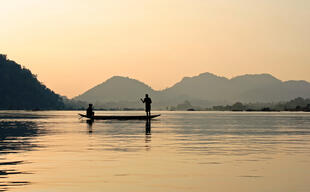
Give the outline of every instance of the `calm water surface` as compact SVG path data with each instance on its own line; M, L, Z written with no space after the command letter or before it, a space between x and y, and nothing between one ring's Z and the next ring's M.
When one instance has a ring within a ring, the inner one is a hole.
M77 111L46 111L41 112L13 111L0 111L0 191L29 191L33 192L66 191L133 191L138 192L151 191L207 191L218 192L223 191L250 192L310 192L310 113L247 113L225 112L159 112L163 115L158 120L152 120L150 125L143 121L96 121L91 124L78 118ZM143 114L143 112L97 112L97 114Z

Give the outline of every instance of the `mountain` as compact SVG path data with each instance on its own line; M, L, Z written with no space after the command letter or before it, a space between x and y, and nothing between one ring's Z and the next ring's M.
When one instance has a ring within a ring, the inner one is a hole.
M0 109L60 109L64 107L61 97L49 89L44 85L37 80L36 76L31 73L31 71L13 61L7 59L6 55L0 54Z
M150 94L151 97L158 107L162 107L174 105L182 103L186 100L190 101L193 105L205 107L217 104L229 104L237 101L246 102L272 102L287 101L299 97L310 98L310 83L305 81L282 81L269 74L258 74L237 76L231 79L214 75L210 73L204 73L193 77L184 77L182 80L171 87L161 91L157 91L145 84L139 81L130 78L117 76L112 78L101 84L91 89L74 99L78 100L96 103L105 103L112 102L117 103L120 107L127 102L127 106L133 104L136 106L140 106L138 99L146 93Z
M248 75L250 74L235 77L231 79L228 79L224 77L219 77L210 73L204 73L190 78L185 78L180 82L164 91L169 95L175 95L176 93L187 94L191 99L209 100L215 102L223 103L227 102L229 103L238 101L247 102L272 102L287 101L299 97L310 97L310 83L305 81L282 81L269 74L256 74Z
M282 81L268 74L263 74L259 75L249 75L245 77L241 80L239 79L236 83L235 78L230 81L234 81L234 88L240 93L236 96L240 101L249 102L271 102L286 101L291 100L298 97L302 97L309 98L310 96L310 83L303 81Z
M122 103L122 107L129 107L138 106L139 102L139 98L143 97L145 93L149 93L151 95L156 95L155 91L150 87L143 83L137 80L126 77L115 76L100 84L73 99L77 100L84 101L97 104L101 103L113 103L117 102L118 103Z
M177 83L173 86L164 90L163 89L163 93L170 97L174 97L177 95L194 99L205 99L206 97L210 98L214 98L218 97L219 94L221 94L226 91L229 80L227 78L214 75L210 73L203 73L198 76L190 77L184 77L181 81ZM210 88L212 88L212 91L210 91Z

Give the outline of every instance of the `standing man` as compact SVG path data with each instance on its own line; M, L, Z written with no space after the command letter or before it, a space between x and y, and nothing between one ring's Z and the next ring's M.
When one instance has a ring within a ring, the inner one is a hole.
M147 117L151 116L151 112L150 114L151 109L151 105L152 101L150 97L148 97L148 94L145 94L145 98L143 100L141 97L141 101L146 104L145 105L146 116L149 116Z

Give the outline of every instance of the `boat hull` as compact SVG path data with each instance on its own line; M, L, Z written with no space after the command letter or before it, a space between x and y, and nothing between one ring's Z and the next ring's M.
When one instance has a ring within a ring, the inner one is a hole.
M148 116L96 116L96 115L92 117L89 117L83 114L78 114L82 117L95 120L143 120L152 119L160 116L160 114Z

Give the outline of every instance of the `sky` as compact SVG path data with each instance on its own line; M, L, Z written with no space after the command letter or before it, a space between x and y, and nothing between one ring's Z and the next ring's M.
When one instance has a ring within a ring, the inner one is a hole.
M144 82L157 90L163 89L173 85L185 76L194 76L205 72L209 72L229 78L244 74L269 73L282 80L310 80L310 0L112 0L0 0L0 53L7 54L8 58L30 69L33 73L38 75L38 79L57 93L72 98L116 75L127 76Z

